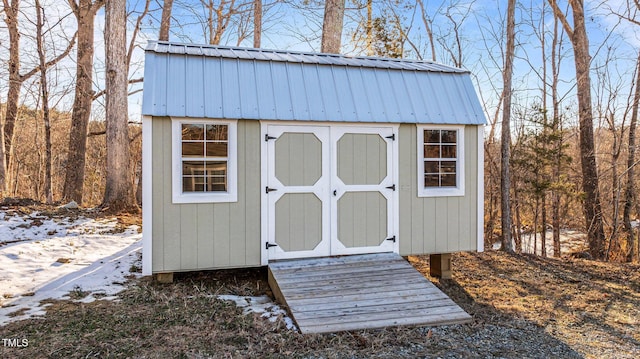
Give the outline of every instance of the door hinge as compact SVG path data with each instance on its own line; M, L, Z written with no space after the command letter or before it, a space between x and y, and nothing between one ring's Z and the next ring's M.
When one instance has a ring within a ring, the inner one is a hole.
M389 136L387 136L384 138L391 139L393 141L395 141L395 133Z
M276 244L272 244L268 242L267 241L265 248L266 246L267 251L270 247L274 247L278 245Z
M390 186L385 187L388 189L390 189L394 191L396 190L396 185L394 184Z
M266 188L265 186L265 191L268 195L269 192L277 191L277 189L273 188L269 188L268 186Z
M265 134L265 142L269 142L267 141L274 139L278 139L275 137L270 136L267 134Z
M396 241L396 236L394 235L395 236L386 239L387 241L391 241L395 243Z

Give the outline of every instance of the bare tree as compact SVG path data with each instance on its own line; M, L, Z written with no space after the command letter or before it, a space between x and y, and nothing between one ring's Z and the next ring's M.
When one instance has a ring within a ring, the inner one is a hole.
M548 0L553 10L555 16L559 19L573 46L577 86L577 92L579 111L580 149L582 173L582 186L585 194L584 203L584 208L590 254L597 259L603 259L605 254L605 236L599 188L599 181L594 148L593 121L591 98L590 64L591 58L589 51L589 40L587 36L583 0L569 0L573 17L573 28L555 0Z
M253 36L253 48L261 48L262 22L262 0L254 0L254 14L253 21L254 25Z
M127 114L128 110L127 101L127 53L126 32L126 0L110 0L105 3L105 33L106 79L106 141L107 145L106 166L106 182L104 200L100 207L107 208L111 211L116 211L136 209L133 187L130 170L130 155Z
M160 24L159 39L161 41L169 41L169 33L171 21L171 16L173 4L173 0L164 0L163 2L161 20Z
M78 38L77 60L75 93L69 138L68 152L62 198L65 201L75 201L80 204L82 203L88 126L94 94L93 85L94 37L94 22L96 13L104 4L104 0L68 0L72 10L77 20Z
M341 46L341 40L344 20L345 0L327 0L325 3L325 10L322 31L321 52L326 53L339 53Z
M18 29L18 17L20 6L20 0L3 0L5 15L4 20L9 33L9 59L8 63L9 73L9 86L7 95L6 110L4 118L4 123L0 132L0 139L3 139L2 148L0 152L3 156L0 160L0 195L6 190L9 183L9 169L14 146L13 142L15 125L18 117L18 105L21 87L24 82L40 71L40 66L36 66L23 74L20 71L20 33ZM75 45L76 36L74 36L67 45L66 49L53 59L46 62L45 67L53 66L68 55Z
M421 17L426 30L429 42L432 58L432 62L437 60L436 54L434 37L433 32L433 18L429 17L425 9L424 5L423 0L417 0L417 4L419 5L421 12Z
M46 57L43 42L44 10L41 5L39 0L35 0L36 10L36 37L40 71L40 83L42 98L43 119L45 127L45 178L44 191L47 203L53 203L52 186L52 173L51 169L52 155L51 132L51 127L49 105L49 94L47 80L47 76Z
M515 14L516 0L509 0L507 10L507 18L505 62L503 73L503 118L501 128L501 203L502 243L502 250L509 252L513 252L511 225L511 212L510 193L511 189L510 170L510 164L511 130L510 132L512 88L513 62L515 51Z
M637 59L636 72L635 91L632 105L628 139L627 177L627 185L625 189L625 196L623 214L623 219L629 250L626 260L630 262L634 261L638 259L638 247L631 223L631 214L634 203L636 199L635 191L635 172L634 168L636 164L635 154L636 152L636 132L638 113L640 101L640 51Z

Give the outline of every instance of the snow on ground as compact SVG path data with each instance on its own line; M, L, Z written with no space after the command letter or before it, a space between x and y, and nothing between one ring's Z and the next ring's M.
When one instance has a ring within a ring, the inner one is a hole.
M565 229L560 231L561 255L585 251L588 248L586 234L579 231ZM522 234L522 253L534 254L534 248L536 254L541 255L542 253L542 236L539 232L535 237L533 233ZM553 257L553 230L547 230L545 236L547 257ZM501 245L500 241L493 244L493 249L499 249ZM515 241L513 245L515 249Z
M24 214L10 210L0 210L0 326L10 322L45 315L45 308L51 304L41 302L48 299L70 299L83 302L117 299L116 294L125 288L127 278L140 275L138 271L130 272L141 267L141 236L138 232L138 226L133 225L122 232L116 230L117 219L63 218L50 218L35 211L29 214ZM296 330L296 326L283 309L273 302L268 296L250 297L218 295L218 299L234 301L246 314L254 312L273 322L282 317L288 329Z
M243 308L243 313L247 314L252 312L261 314L261 317L265 318L274 323L278 318L282 317L287 328L291 330L298 330L292 319L288 317L286 311L271 300L271 298L265 295L254 297L248 297L229 295L216 295L218 299L235 302L236 306Z
M13 321L44 314L44 308L48 305L39 303L46 299L65 299L72 298L86 302L98 299L113 299L115 294L123 289L128 276L139 274L129 271L135 266L140 267L141 236L138 232L138 227L134 225L119 233L116 229L117 219L93 219L82 217L76 219L64 218L48 218L36 212L26 215L11 211L2 210L0 214L0 325Z

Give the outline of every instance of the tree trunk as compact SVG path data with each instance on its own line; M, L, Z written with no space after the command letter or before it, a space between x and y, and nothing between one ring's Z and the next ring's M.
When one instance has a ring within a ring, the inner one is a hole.
M108 0L105 7L105 46L106 68L106 136L107 151L106 158L106 182L104 198L101 208L107 208L113 212L136 209L130 166L130 152L128 130L127 82L126 47L126 0Z
M542 241L541 244L541 253L543 257L547 257L546 242L546 233L547 221L546 210L547 212L546 205L546 193L542 193L541 200L541 227L542 225L541 234Z
M551 56L552 81L551 88L551 94L553 110L553 118L552 131L557 134L555 145L554 160L552 172L553 180L556 184L560 184L560 177L562 162L563 131L561 122L560 109L560 104L558 92L559 73L560 63L562 58L558 54L561 46L558 28L559 25L557 17L554 17L553 39L552 43ZM561 257L560 229L560 216L561 194L560 190L556 188L553 193L552 200L552 217L553 235L554 257Z
M515 250L518 254L522 252L522 229L521 212L520 207L521 203L519 197L519 191L517 187L517 180L513 182L513 192L515 215L515 219L516 223L514 233Z
M433 32L432 27L432 20L429 19L425 10L423 0L417 0L418 5L420 6L422 18L423 23L427 32L427 36L428 38L432 57L432 61L435 62L436 60L435 44Z
M628 148L627 171L627 185L625 191L625 202L623 212L623 217L627 241L628 251L626 259L629 263L638 259L638 249L633 229L631 226L631 213L635 199L635 173L634 168L635 164L636 140L636 130L638 114L638 110L640 102L640 52L639 52L637 61L635 91L632 107L632 111L629 129Z
M90 0L81 0L77 6L74 0L69 0L78 24L78 40L76 78L76 84L73 108L65 173L65 178L62 197L63 201L75 201L81 205L83 197L83 186L85 170L85 160L88 126L94 93L92 76L94 51L94 21L96 13L103 4L104 0L99 0L94 3Z
M532 230L533 236L533 253L534 255L538 255L537 246L538 241L537 239L538 229L539 207L540 207L539 202L539 198L536 194L535 199L534 221L534 222Z
M575 0L572 4L575 28L572 40L574 47L574 57L576 69L577 87L579 109L580 145L581 162L583 177L583 190L586 196L584 203L589 244L591 255L597 259L603 259L604 255L605 241L599 186L599 179L596 164L591 101L590 64L589 44L586 31L583 7L582 1Z
M253 48L261 48L262 20L262 0L254 0L254 20L253 43Z
M20 0L12 0L10 4L8 0L3 0L4 10L5 14L4 19L9 35L9 58L8 65L9 79L3 128L3 134L2 151L3 157L0 161L0 185L2 185L0 191L6 191L9 181L8 177L11 155L14 129L17 116L20 90L23 80L20 75L20 33L18 30L18 19Z
M502 250L509 252L513 252L511 232L511 220L510 197L511 182L510 173L510 157L511 135L510 129L512 88L513 61L515 50L515 0L509 0L508 4L507 25L507 41L505 55L505 66L503 74L503 116L501 138L501 196Z
M160 24L159 39L161 41L169 41L169 34L171 19L173 0L164 0L162 10L161 20Z
M594 149L593 120L591 97L590 72L590 64L589 43L586 30L583 0L570 0L573 16L573 29L560 9L555 0L548 0L554 10L554 14L560 19L573 45L577 85L577 92L579 111L580 152L582 172L582 185L585 196L584 203L585 220L590 254L594 259L603 259L605 254L605 236L599 188L599 180Z
M325 2L325 6L321 45L321 52L326 53L340 53L343 25L345 4L345 0L328 0Z
M35 0L37 22L36 23L36 35L37 49L39 61L40 73L40 84L42 96L42 100L43 118L45 130L45 164L44 193L48 204L53 203L51 165L52 158L51 143L51 133L48 89L47 80L47 72L45 50L43 44L43 35L44 9L42 8L39 0Z

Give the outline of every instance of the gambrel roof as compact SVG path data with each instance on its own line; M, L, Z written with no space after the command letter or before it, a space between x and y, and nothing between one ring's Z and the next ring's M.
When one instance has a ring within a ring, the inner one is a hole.
M485 124L485 117L468 71L461 69L426 61L364 57L218 46L184 44L150 41L146 50L142 115L206 118L347 122L457 124Z

